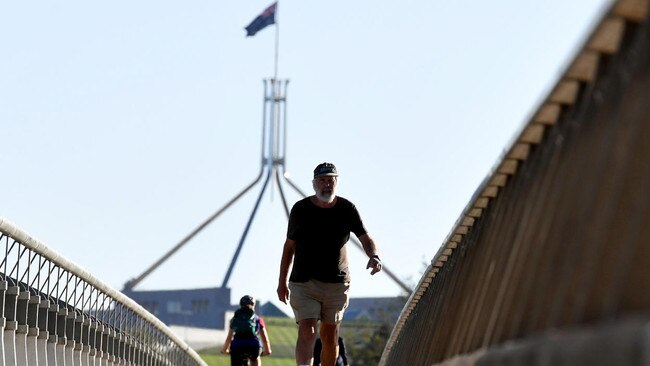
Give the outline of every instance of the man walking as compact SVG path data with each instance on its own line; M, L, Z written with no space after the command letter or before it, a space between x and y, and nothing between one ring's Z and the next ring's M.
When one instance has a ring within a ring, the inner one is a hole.
M335 366L338 350L339 326L349 299L348 294L350 278L346 245L352 232L357 236L369 258L366 268L370 268L372 276L383 269L376 246L365 228L355 205L348 200L337 195L338 173L333 163L321 163L315 169L312 183L315 195L300 200L293 207L290 214L286 241L284 245L280 268L279 282L277 291L279 300L285 303L290 302L299 328L295 354L297 365L308 366L312 365L314 345L319 334L322 341L321 361L323 366ZM289 271L292 266L290 277Z

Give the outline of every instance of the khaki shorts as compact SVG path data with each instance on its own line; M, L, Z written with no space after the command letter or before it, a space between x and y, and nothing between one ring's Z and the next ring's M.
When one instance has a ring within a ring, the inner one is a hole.
M310 280L304 283L294 282L289 282L290 296L290 302L297 322L306 319L317 319L328 324L337 324L341 322L343 317L344 312L348 305L349 301L348 290L349 292L349 283L327 283L315 280Z

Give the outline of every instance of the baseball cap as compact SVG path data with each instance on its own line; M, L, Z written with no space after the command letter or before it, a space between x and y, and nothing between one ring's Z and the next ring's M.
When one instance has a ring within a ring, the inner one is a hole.
M248 295L244 295L240 300L240 306L253 305L255 304L255 300L252 296Z
M337 170L334 164L325 162L320 164L314 169L314 178L316 178L322 176L332 176L337 177L338 175Z

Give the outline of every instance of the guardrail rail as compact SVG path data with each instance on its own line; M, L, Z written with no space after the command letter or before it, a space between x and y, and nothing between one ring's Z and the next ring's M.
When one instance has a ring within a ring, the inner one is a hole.
M5 253L0 266L0 365L14 366L33 365L133 365L154 366L193 365L206 366L205 362L164 324L131 299L101 281L4 218L0 217L0 247Z

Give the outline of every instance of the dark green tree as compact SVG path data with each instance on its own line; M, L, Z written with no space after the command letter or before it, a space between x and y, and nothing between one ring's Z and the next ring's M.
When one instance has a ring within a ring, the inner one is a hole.
M374 331L366 333L360 340L349 345L350 350L349 352L351 363L357 366L375 366L378 364L387 341L392 331L392 325L387 323L382 323L374 329Z

